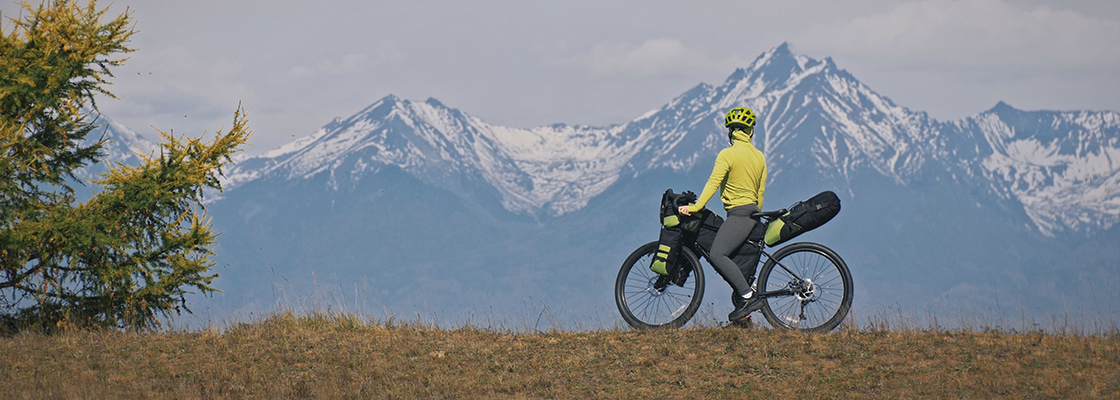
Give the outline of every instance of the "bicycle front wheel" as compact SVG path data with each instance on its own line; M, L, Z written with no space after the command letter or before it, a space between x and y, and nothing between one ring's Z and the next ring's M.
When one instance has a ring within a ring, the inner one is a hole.
M639 329L660 328L679 328L690 320L700 307L705 285L702 268L695 254L686 248L681 255L682 268L691 267L691 271L683 286L677 286L664 277L648 269L659 246L657 241L642 245L630 255L623 264L616 279L615 292L616 304L623 318L631 327Z
M782 329L819 333L829 332L841 323L850 309L853 295L853 287L851 275L844 261L834 251L820 244L804 242L788 245L778 250L763 266L758 277L758 287L764 293L781 293L768 296L761 310L765 318L772 326Z

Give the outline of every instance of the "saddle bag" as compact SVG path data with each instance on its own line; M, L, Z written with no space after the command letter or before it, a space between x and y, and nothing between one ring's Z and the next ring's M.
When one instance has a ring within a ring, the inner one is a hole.
M770 223L765 232L765 243L770 246L776 246L824 224L837 215L841 207L839 197L833 191L824 191L806 200L789 207L788 212Z

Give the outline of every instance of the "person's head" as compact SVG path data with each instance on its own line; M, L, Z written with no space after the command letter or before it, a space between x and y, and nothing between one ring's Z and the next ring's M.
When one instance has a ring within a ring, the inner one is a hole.
M729 141L733 141L732 136L735 131L742 131L747 135L748 139L753 135L753 130L756 120L756 116L749 108L743 107L735 107L728 112L725 118L725 125L728 129L728 133Z

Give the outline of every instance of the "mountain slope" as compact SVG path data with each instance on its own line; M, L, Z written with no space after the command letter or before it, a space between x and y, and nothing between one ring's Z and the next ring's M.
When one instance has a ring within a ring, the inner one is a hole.
M347 119L337 119L314 134L259 157L244 159L231 169L226 185L232 188L261 177L283 177L287 179L306 179L328 172L330 189L338 190L340 186L351 185L386 166L396 166L427 182L465 196L475 190L466 183L486 184L500 193L506 209L516 213L557 215L579 209L617 179L617 172L626 158L625 149L610 142L619 129L558 125L528 130L493 126L457 110L450 109L432 98L423 103L404 100L389 95Z
M980 162L974 167L990 181L993 191L1006 198L1012 198L1020 202L1035 225L1045 234L1052 236L1069 230L1087 237L1115 225L1120 218L1120 114L1113 112L1024 112L1001 102L992 109L958 124L960 129L982 133L988 147L987 152L979 153Z

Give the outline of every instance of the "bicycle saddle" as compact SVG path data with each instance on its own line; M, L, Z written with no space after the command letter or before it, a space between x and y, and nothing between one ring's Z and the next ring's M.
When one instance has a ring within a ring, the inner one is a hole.
M773 219L778 217L788 212L789 211L783 208L778 210L762 212L758 212L751 214L750 218L757 219L764 218Z

